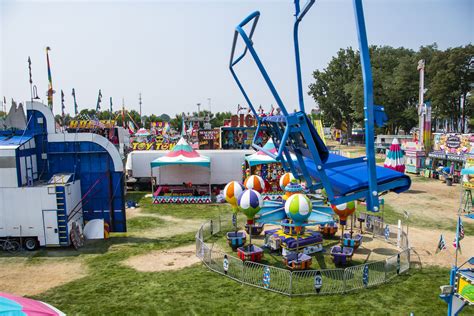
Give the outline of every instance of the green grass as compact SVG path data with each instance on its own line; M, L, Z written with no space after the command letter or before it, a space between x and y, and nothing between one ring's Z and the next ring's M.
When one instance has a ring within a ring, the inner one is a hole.
M167 223L163 220L159 218L150 216L138 216L131 219L127 220L127 228L129 232L135 232L147 229L163 226Z
M413 271L409 274L395 278L390 283L377 287L348 294L316 297L288 297L238 283L208 270L203 265L196 265L179 271L146 273L136 271L122 264L122 261L131 256L146 253L152 250L169 248L188 243L193 240L194 234L186 234L171 238L123 243L123 240L113 238L104 242L108 251L102 255L86 258L89 275L83 278L53 289L34 297L52 304L70 315L129 315L146 314L150 315L167 314L265 314L269 313L288 314L302 313L307 314L318 314L335 313L356 315L379 314L407 315L408 313L439 315L445 314L445 305L438 299L439 285L448 283L448 269L428 268Z
M448 219L438 220L419 216L410 214L409 221L409 225L411 226L423 228L445 230L452 231L456 231L457 219L453 219L447 220ZM392 206L386 203L385 203L383 212L384 222L391 224L397 224L400 218L406 226L406 221L403 214L399 212ZM474 233L474 224L465 222L464 220L463 224L465 231L465 233L469 235ZM358 211L365 211L365 207L358 205Z
M411 312L422 315L445 315L447 306L438 298L440 285L449 283L449 269L431 267L413 271L393 279L389 283L376 287L341 295L298 297L289 297L241 284L211 271L199 264L177 271L167 272L139 272L123 264L124 259L156 250L167 249L194 243L194 232L165 238L127 237L123 234L113 234L112 238L101 241L90 241L80 251L66 250L60 252L64 258L71 256L82 258L87 268L88 276L52 289L34 297L57 307L69 315L164 315L196 314L200 315L235 314L283 314L287 315L302 314L399 315L407 315ZM181 218L213 218L231 211L224 206L168 205L152 205L148 198L143 200L144 193L134 193L128 195L129 199L136 198L145 213L170 215ZM131 230L136 229L159 227L167 223L149 216L130 219L127 224ZM43 250L36 253L35 260L44 260L54 254L55 250ZM270 263L280 264L281 256L266 256L266 260ZM213 238L217 243L226 247L223 234ZM390 209L387 213L393 221L396 214Z

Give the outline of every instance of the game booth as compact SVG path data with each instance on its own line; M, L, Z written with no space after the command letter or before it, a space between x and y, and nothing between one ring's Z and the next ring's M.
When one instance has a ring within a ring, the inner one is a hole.
M428 177L445 179L446 177L455 183L459 183L461 178L461 171L466 160L470 155L474 155L474 134L439 133L433 133L433 144L432 151L428 153L428 156L425 160L425 167L422 174ZM448 170L449 167L449 172L443 172L443 169Z
M268 155L261 150L260 150L253 154L245 157L246 162L244 163L243 170L243 177L244 179L252 175L258 175L265 181L265 191L262 196L264 200L281 200L283 192L280 187L279 182L285 172L281 163ZM262 148L275 155L278 154L272 139L270 138Z
M201 155L190 146L182 137L169 153L151 162L151 170L158 168L158 175L156 178L157 186L156 190L153 188L154 193L152 198L154 204L173 203L196 204L206 204L211 202L210 177L210 158L206 156Z

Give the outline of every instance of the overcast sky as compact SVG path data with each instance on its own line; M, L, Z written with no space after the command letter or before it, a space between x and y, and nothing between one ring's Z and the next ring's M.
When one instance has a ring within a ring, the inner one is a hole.
M103 99L102 108L109 108L109 97L113 97L114 109L120 108L123 98L128 109L138 109L138 93L142 93L144 114L157 114L196 111L198 102L202 104L201 109L208 109L209 97L213 111L235 110L238 103L246 104L228 70L228 65L234 27L251 12L259 9L261 16L254 38L255 47L288 108L293 109L297 102L296 81L292 40L293 0L267 1L95 1L18 1L0 0L0 97L22 101L30 99L27 58L31 55L34 81L40 96L46 103L47 77L45 46L51 46L50 55L54 88L57 92L54 98L56 114L60 112L60 89L65 91L67 112L73 112L71 89L75 87L79 109L95 108L98 90L102 89ZM413 49L436 42L441 49L474 43L474 0L365 0L364 5L369 44L378 45L404 46ZM318 0L300 26L300 41L304 91L311 82L311 71L324 68L338 49L350 46L357 47L352 0ZM274 101L268 93L254 64L249 59L237 69L256 105L261 104L268 108ZM315 105L308 95L305 99L308 109Z

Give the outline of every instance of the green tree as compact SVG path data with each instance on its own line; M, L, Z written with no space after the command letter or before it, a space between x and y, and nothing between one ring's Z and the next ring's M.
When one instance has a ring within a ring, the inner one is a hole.
M324 121L328 124L332 124L337 128L342 128L343 122L347 127L347 139L351 139L352 128L354 121L354 116L355 112L354 107L351 101L352 95L346 86L351 84L354 80L356 72L359 67L359 63L356 54L352 48L348 48L339 50L336 57L331 60L326 68L322 71L317 70L313 72L313 77L316 82L309 84L309 93L320 107Z

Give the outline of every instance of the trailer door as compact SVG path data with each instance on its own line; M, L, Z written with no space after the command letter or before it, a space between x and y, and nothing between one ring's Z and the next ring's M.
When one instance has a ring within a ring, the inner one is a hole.
M43 219L45 235L45 242L46 246L53 245L59 245L58 221L57 216L57 211L55 210L43 210Z

